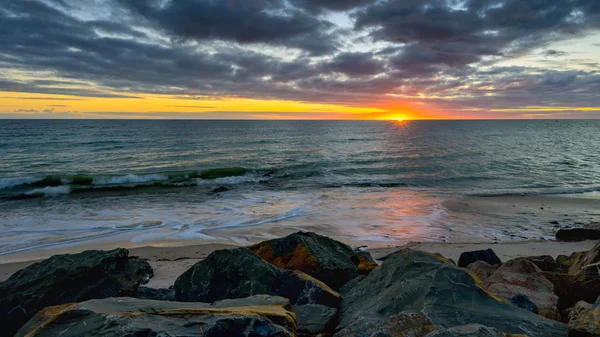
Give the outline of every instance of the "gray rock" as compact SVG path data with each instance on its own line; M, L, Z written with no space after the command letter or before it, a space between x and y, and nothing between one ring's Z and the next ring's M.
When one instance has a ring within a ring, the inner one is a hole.
M240 248L229 250L221 250L213 252L204 260L197 263L177 279L175 283L176 300L184 302L212 302L225 299L240 298L261 294L280 296L287 298L294 304L320 304L332 307L338 307L341 301L341 296L321 282L302 272L280 269L266 262L247 248Z
M472 324L470 325L459 326L451 328L439 330L429 334L425 337L503 337L502 333L496 329L487 327L477 324Z
M17 272L6 281L0 284L0 327L0 336L11 336L29 319L37 312L45 307L94 299L121 296L137 296L140 284L146 283L153 274L151 267L147 262L135 259L130 259L126 249L117 249L110 251L88 251L78 254L57 255L43 261L34 264Z
M501 261L492 249L488 249L486 250L482 250L466 252L463 252L459 258L458 265L460 267L465 268L472 263L478 261L483 261L487 263L492 266L496 265L501 263Z
M228 336L251 337L257 336L266 337L295 337L295 320L288 301L282 298L272 298L263 296L212 304L198 303L184 303L125 298L112 298L45 308L35 316L17 333L16 337L69 337L90 336L117 337L126 336L130 337L183 336L216 337Z
M541 275L541 271L535 264L528 260L519 258L508 261L501 266L489 277L484 289L493 294L508 298L519 295L526 295L537 307L539 314L547 318L558 320L562 319L557 308L559 297L555 294L553 283Z
M375 336L361 333L377 326L378 337L391 336L390 318L398 314L409 312L423 313L437 328L452 327L476 323L495 328L504 333L520 333L530 337L565 336L567 328L564 324L547 319L497 300L483 290L468 273L442 258L426 253L406 249L389 256L380 267L375 270L346 293L340 311L340 322L336 336Z
M268 262L280 268L292 270L300 270L322 281L336 291L347 282L361 274L367 274L378 266L368 252L356 252L350 246L324 236L309 232L298 232L282 238L262 242L249 248Z
M297 332L299 336L315 336L321 334L331 335L334 331L337 323L336 319L337 309L321 305L309 304L307 305L293 306L292 308L296 315L297 325Z
M596 301L593 305L593 307L594 309L600 307L600 296L599 296Z
M144 299L158 300L167 301L175 301L175 289L171 286L170 288L154 289L156 288L140 287L139 289L137 298Z

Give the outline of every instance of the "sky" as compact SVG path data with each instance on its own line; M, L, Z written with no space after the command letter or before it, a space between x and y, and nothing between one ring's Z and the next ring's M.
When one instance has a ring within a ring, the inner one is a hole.
M279 119L525 119L600 118L600 1L596 0L60 0L0 0L0 118Z

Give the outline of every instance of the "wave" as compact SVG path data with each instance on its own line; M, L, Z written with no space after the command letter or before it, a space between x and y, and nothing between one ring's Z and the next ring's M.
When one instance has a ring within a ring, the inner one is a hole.
M4 189L11 188L23 185L27 185L32 184L40 180L39 178L29 177L18 177L14 178L1 178L0 181L0 189Z
M52 197L74 193L115 191L155 187L175 187L194 186L231 185L247 183L257 183L272 177L272 172L266 175L257 171L251 171L245 168L237 167L229 168L216 168L200 171L168 172L160 172L143 174L105 175L49 175L42 177L16 177L0 179L0 193L10 199L25 199L41 197Z
M483 197L491 197L514 196L539 195L557 195L580 194L598 192L600 192L600 186L590 186L588 187L557 187L537 189L523 189L507 190L489 191L469 194L470 196Z

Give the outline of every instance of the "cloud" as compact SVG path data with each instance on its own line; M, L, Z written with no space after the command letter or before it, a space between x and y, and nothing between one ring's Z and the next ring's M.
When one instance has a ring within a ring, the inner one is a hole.
M549 50L545 50L542 54L547 57L549 57L564 56L568 54L568 53L562 51L551 49L547 49Z
M231 0L227 1L207 0L171 1L162 6L155 1L149 0L123 0L122 2L138 13L152 24L159 27L175 39L202 41L219 40L236 42L242 44L264 44L303 49L315 54L323 54L334 51L336 47L335 38L328 31L334 26L329 22L318 18L293 7L283 5L281 1L271 0ZM308 0L306 4L313 4L316 2Z
M357 52L353 53L341 53L337 55L330 61L322 64L320 68L322 71L337 72L342 73L348 76L374 75L383 72L385 69L385 64L383 61L375 59L372 53L362 53Z
M147 94L158 94L180 99L214 100L224 97L240 97L340 104L351 106L386 107L401 102L429 104L442 110L483 109L533 105L566 106L599 106L600 77L594 60L563 61L564 53L550 44L598 32L600 28L600 6L598 0L540 1L501 0L347 0L220 0L161 1L157 0L0 0L0 91L69 96L46 98L50 100L77 100L89 97L112 98L139 98ZM545 56L549 69L537 66L501 66L502 62L515 60L529 54ZM352 28L336 26L335 15L351 17ZM586 72L565 67L570 63L589 68ZM211 109L201 103L175 107ZM47 99L38 97L18 97L23 100Z

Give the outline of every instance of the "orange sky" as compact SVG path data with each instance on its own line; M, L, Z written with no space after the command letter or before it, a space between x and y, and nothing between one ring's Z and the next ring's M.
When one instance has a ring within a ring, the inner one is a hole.
M0 92L0 107L23 116L44 114L58 116L62 114L75 118L168 118L172 116L178 118L213 118L222 114L225 118L256 119L370 119L374 120L389 119L446 119L450 117L421 105L395 100L362 106L351 106L279 100L268 100L228 97L218 98L188 99L164 95L135 95L139 98L103 98L6 92Z

